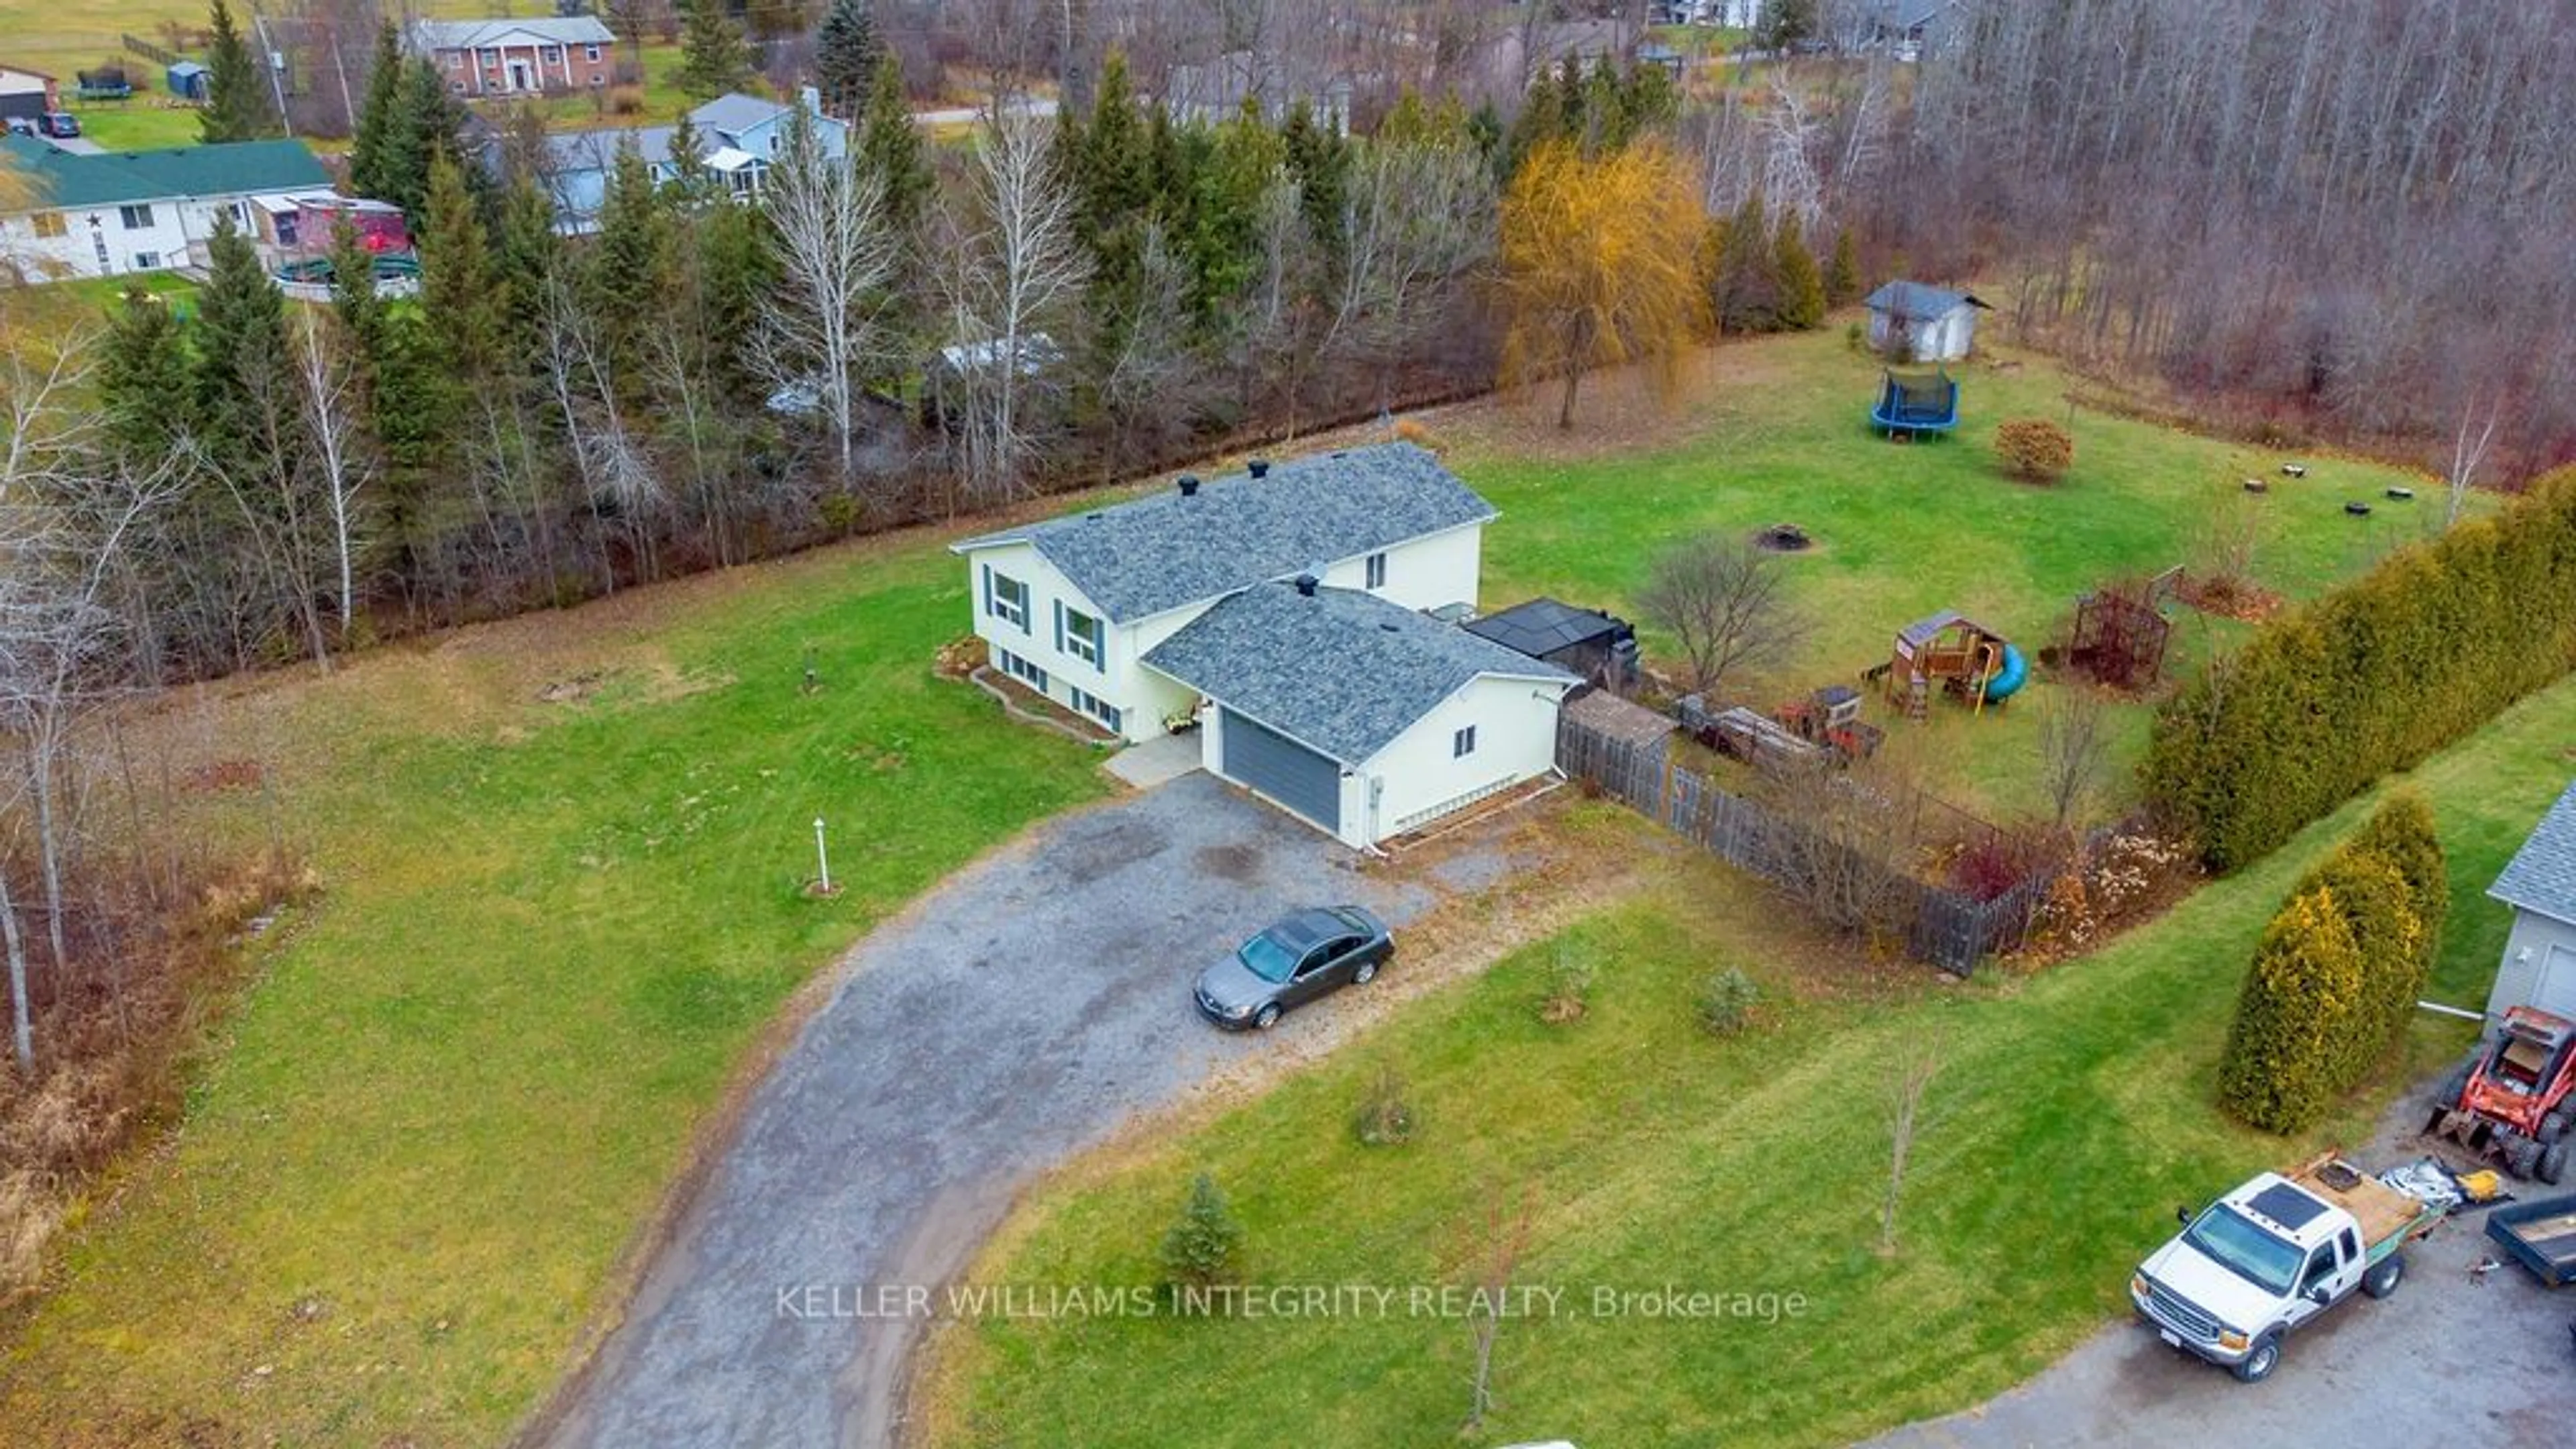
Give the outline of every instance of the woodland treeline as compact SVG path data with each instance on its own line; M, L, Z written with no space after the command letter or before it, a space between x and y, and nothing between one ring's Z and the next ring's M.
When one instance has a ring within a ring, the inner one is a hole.
M1936 273L2020 279L1997 303L2055 347L2153 371L2201 399L2243 415L2346 436L2398 440L2443 470L2468 464L2484 438L2490 475L2512 477L2576 455L2576 127L2576 30L2564 5L2496 5L2463 0L2177 0L2008 4L1976 4L1955 44L1928 58L1865 206L1868 236Z

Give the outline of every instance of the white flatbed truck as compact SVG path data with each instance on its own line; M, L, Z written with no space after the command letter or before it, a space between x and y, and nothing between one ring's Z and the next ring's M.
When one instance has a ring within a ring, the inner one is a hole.
M2136 1311L2169 1345L2230 1369L2241 1382L2260 1382L2277 1367L2285 1338L2355 1293L2383 1299L2395 1291L2405 1272L2404 1247L2441 1221L2442 1211L2329 1154L2285 1175L2265 1171L2195 1214L2182 1209L2183 1230L2140 1264L2129 1286Z

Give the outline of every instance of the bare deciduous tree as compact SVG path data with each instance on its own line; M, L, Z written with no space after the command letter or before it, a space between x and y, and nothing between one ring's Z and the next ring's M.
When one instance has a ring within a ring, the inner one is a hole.
M1078 297L1088 275L1088 259L1075 240L1073 197L1057 173L1045 126L1024 114L997 112L987 118L968 162L966 196L946 213L935 271L947 300L958 363L943 379L956 393L960 464L971 494L990 502L1008 496L1018 485L1033 447L1031 394L1050 388L1060 350L1045 329Z
M2084 688L2070 687L2054 691L2041 710L2039 741L2041 780L2052 808L2054 824L2061 832L2069 826L2100 783L2108 763L2111 741L2106 712L2099 696Z
M1906 1176L1914 1156L1918 1134L1924 1125L1923 1106L1929 1090L1941 1067L1941 1050L1938 1038L1912 1038L1892 1048L1887 1060L1889 1104L1890 1155L1889 1174L1882 1204L1878 1253L1892 1257L1898 1249L1898 1226Z
M1754 795L1780 827L1766 832L1763 845L1772 885L1829 929L1848 936L1902 936L1910 930L1921 893L1908 872L1914 860L1920 789L1900 761L1885 755L1839 773L1820 765L1764 771Z
M1470 1406L1461 1433L1478 1433L1495 1400L1492 1390L1495 1351L1502 1322L1507 1315L1515 1276L1532 1234L1531 1196L1524 1191L1517 1205L1507 1205L1499 1188L1490 1195L1483 1239L1475 1249L1467 1321L1471 1349Z
M2447 498L2446 525L2455 525L2459 520L2469 493L2492 445L2502 410L2500 401L2489 404L2481 421L2474 397L2463 408L2454 432L2449 465L2445 473Z
M300 311L298 358L306 417L304 429L314 444L320 484L331 524L333 550L337 564L337 609L339 626L346 632L352 621L356 597L355 557L366 546L365 523L358 506L359 498L373 473L373 461L359 420L354 372L345 342L329 333L315 308Z
M870 368L883 360L887 346L882 319L886 289L896 274L901 255L900 239L884 218L882 178L858 166L854 157L829 155L820 131L801 108L791 116L778 154L767 172L766 204L777 251L778 283L763 297L757 357L774 388L812 410L828 429L842 486L854 483L863 381Z
M1780 557L1743 540L1700 534L1659 554L1650 565L1648 580L1637 596L1637 606L1646 620L1674 634L1691 666L1694 686L1704 691L1716 691L1736 670L1774 663L1793 653L1806 634L1807 622L1788 597L1787 573Z

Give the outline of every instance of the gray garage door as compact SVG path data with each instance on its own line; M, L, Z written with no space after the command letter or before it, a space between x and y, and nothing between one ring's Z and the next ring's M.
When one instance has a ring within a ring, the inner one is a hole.
M1221 713L1223 774L1255 789L1328 830L1339 832L1340 770L1338 763L1228 708Z

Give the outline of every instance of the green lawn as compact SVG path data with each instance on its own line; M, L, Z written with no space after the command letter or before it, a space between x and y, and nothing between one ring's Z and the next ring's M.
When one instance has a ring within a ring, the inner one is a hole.
M1761 896L1713 867L1679 866L1669 884L1423 1001L1324 1065L1186 1135L1148 1146L1033 1197L974 1275L978 1281L1036 1285L1157 1282L1156 1244L1193 1171L1213 1173L1248 1227L1249 1280L1262 1284L1460 1284L1497 1200L1530 1204L1531 1240L1515 1282L1564 1291L1562 1316L1507 1323L1499 1340L1498 1410L1470 1444L1564 1438L1586 1444L1826 1445L1981 1401L2124 1314L2126 1269L2170 1229L2170 1209L2327 1141L2365 1138L2400 1069L2312 1136L2292 1143L2231 1128L2211 1109L2209 1081L2250 945L2295 874L2361 819L2356 803L2254 870L2206 888L2152 927L2034 979L1923 989L1896 1003L1793 998ZM1364 1447L1449 1441L1467 1409L1465 1326L1405 1312L1327 1318L985 1320L950 1334L932 1400L948 1448L1056 1444L1074 1423L1089 1447L1272 1445L1287 1422L1302 1445ZM2576 682L2563 683L2417 772L2450 849L2455 902L2436 992L2474 1001L2501 949L2505 913L2479 893L2564 782ZM1892 1259L1876 1249L1889 1152L1890 1060L1926 1043L1936 1056ZM1594 1291L1664 1287L1805 1296L1797 1318L1676 1321L1593 1315ZM1750 1035L1716 1041L1690 1018L1692 986L1718 964L1741 964L1778 1002ZM1424 1127L1404 1148L1360 1147L1350 1117L1380 1063L1402 1071ZM1590 1015L1571 1028L1540 1025L1532 1008L1559 944L1590 950L1602 965ZM2426 1019L2406 1067L2421 1071L2463 1043L2465 1027Z
M185 1127L71 1249L65 1280L0 1357L0 1416L11 1442L173 1442L182 1421L223 1426L214 1442L495 1444L553 1382L701 1122L790 994L875 921L988 845L1101 789L1090 750L1006 723L980 692L930 677L932 651L968 618L963 576L943 550L911 543L831 552L593 608L378 652L323 680L257 680L223 718L228 748L262 755L326 885L321 904L266 965L189 1099ZM828 820L839 900L806 900L816 816ZM541 689L593 674L586 701L543 703ZM174 700L170 736L192 746L201 726ZM798 686L809 646L824 687L808 697ZM255 798L240 798L237 823L259 829Z
M0 60L57 76L68 100L76 71L120 62L140 89L148 77L151 96L163 95L161 66L121 50L119 35L129 32L157 46L170 46L162 26L173 21L193 33L205 28L211 7L203 0L0 0ZM467 18L491 15L551 13L551 6L497 4L494 0L416 0L402 11L427 17ZM232 6L236 22L248 34L250 7L239 2ZM182 45L179 50L203 61L202 51Z
M166 704L168 749L262 760L273 789L209 802L241 836L265 832L264 799L323 872L326 895L275 954L213 1051L168 1151L137 1163L114 1206L73 1236L62 1286L27 1315L0 1360L0 1419L67 1441L168 1438L185 1421L285 1442L492 1443L538 1400L618 1286L615 1270L723 1089L796 987L876 920L983 848L1101 788L1078 746L1006 726L982 696L928 678L930 652L967 623L964 576L935 540L913 535L379 651L318 680L301 673L225 685L218 705ZM2006 409L2048 409L2059 385L2038 361L2014 377L1968 371L1971 436L1949 444L1894 448L1859 427L1876 374L1832 337L1729 349L1707 436L1644 454L1545 464L1509 456L1462 428L1455 466L1503 508L1487 548L1489 605L1545 588L1588 602L1623 604L1643 548L1683 527L1802 521L1825 545L1794 566L1828 624L1799 689L1870 663L1895 625L1942 603L1970 609L2023 637L2097 572L2169 563L2196 514L2264 460L2146 427L2079 415L2077 475L2056 491L2030 491L1990 475L1981 430ZM2341 519L2323 461L2316 481L2267 500L2288 519L2265 572L2278 587L2305 593L2365 559L2364 537ZM2012 805L2028 748L2026 714L1920 727L1970 792ZM1845 1064L1885 1036L1876 1023L1800 1007L1761 1046ZM1697 918L1669 907L1596 926L1642 943L1608 992L1642 990ZM1762 934L1770 904L1715 876L1702 895L1756 970L1799 945ZM1645 1215L1669 1211L1657 1166L1605 1148L1576 1154ZM818 905L797 896L815 815L828 817L850 895ZM1660 1113L1729 1056L1638 1077L1640 1119L1682 1128ZM2189 911L2248 938L2279 870ZM1613 1042L1632 1020L1652 1044L1664 1008L1610 997L1582 1040ZM2023 1366L2099 1305L2090 1283L2050 1300L2067 1327L2013 1350ZM2179 1178L2249 1145L2210 1128ZM1534 1144L1501 1131L1471 1151L1500 1165ZM541 689L597 674L585 703L540 703ZM1783 1180L1814 1165L1763 1125ZM809 698L794 688L809 644L827 687ZM1456 1206L1426 1181L1415 1226ZM2031 989L2041 997L2097 975L2090 962ZM1630 1148L1622 1097L1599 1130ZM1477 1109L1464 1100L1434 1117L1462 1129ZM1502 1081L1498 1102L1537 1090Z
M125 102L82 103L74 101L70 107L82 126L84 136L111 152L197 145L201 139L199 113L193 108L160 105L156 97L140 96Z
M1741 535L1783 520L1805 526L1819 546L1788 559L1794 590L1816 627L1797 664L1744 683L1745 701L1764 708L1886 661L1895 629L1942 608L1956 609L2012 638L2033 656L2071 621L2075 596L2117 576L2142 577L2191 561L2210 518L2249 513L2259 536L2254 570L2265 585L2292 598L2309 597L2421 533L2442 507L2431 482L2382 466L2318 457L2304 482L2280 478L2282 455L2068 407L2066 377L2042 357L2017 358L2014 371L1957 363L1964 423L1955 438L1907 445L1876 438L1866 424L1880 379L1877 361L1851 352L1838 330L1719 349L1717 375L1680 404L1706 419L1697 435L1644 452L1537 459L1513 436L1496 441L1461 427L1454 465L1502 511L1489 536L1483 594L1489 608L1542 592L1626 611L1656 549L1702 530ZM1997 717L1941 705L1928 726L1880 719L1920 752L1936 788L2005 814L2039 806L2033 766L2039 707L2052 686L2039 684ZM2077 448L2067 480L2046 489L2007 480L1994 467L1993 426L2011 416L2045 416L2068 427ZM2174 666L2184 668L2244 627L2177 609ZM2415 503L2385 502L2366 520L2341 510L2398 482L2418 487ZM2120 723L2124 766L2143 745L2146 711L2133 708ZM1649 629L1648 660L1671 668L1679 655ZM2259 499L2242 492L2241 479L2259 473L2276 485Z

